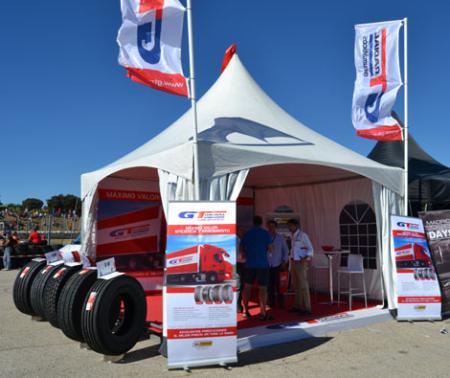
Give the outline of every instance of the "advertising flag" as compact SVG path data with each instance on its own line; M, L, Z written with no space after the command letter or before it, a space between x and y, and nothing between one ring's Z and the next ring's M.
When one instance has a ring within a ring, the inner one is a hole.
M435 268L431 256L422 221L417 218L391 215L391 252L395 255L398 309L397 320L437 320L441 319L441 305L442 299Z
M185 9L178 0L121 0L121 6L123 23L118 33L117 41L120 47L119 64L125 67L131 80L150 87L181 96L188 96L188 89L187 80L184 76L181 61L181 50L183 23Z
M403 84L400 72L399 57L399 31L402 25L402 20L389 22L355 25L355 56L356 78L353 96L352 113L352 121L358 135L365 138L386 141L395 141L402 140L402 130L400 125L391 115L398 91Z

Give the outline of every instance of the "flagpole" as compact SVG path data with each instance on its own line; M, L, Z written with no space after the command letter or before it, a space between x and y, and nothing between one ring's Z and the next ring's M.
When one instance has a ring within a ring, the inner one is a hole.
M409 162L408 139L408 38L407 40L408 32L408 19L405 17L403 21L404 25L404 186L405 190L404 201L404 215L407 216L408 214L408 182Z
M193 28L192 23L192 9L191 0L187 0L187 10L188 32L189 57L190 75L190 94L192 114L193 124L194 162L194 197L196 201L200 200L200 186L199 171L198 148L198 130L197 111L196 94L195 79L194 56Z

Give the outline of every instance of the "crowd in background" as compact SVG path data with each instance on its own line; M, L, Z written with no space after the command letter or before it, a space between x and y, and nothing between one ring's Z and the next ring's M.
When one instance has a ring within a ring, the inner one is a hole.
M6 270L11 270L12 266L11 258L14 252L14 250L20 242L19 236L17 231L12 231L8 230L3 233L0 237L0 247L3 251L3 268ZM30 233L28 237L28 243L32 245L41 245L46 243L45 234L40 234L37 228L33 228Z

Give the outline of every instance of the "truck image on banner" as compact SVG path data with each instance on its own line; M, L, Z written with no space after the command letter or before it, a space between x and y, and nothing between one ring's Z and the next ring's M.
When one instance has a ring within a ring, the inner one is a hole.
M236 204L232 202L170 202L169 207L165 272L165 284L163 294L163 326L163 335L167 337L168 364L169 368L189 367L237 362L236 280L234 278L236 255Z
M211 245L206 244L204 245L190 247L170 254L166 261L166 280L167 284L174 284L211 283L222 282L232 279L233 269L233 265L227 260L230 256L224 249Z
M401 216L391 216L391 228L392 246L391 250L394 254L396 266L396 278L398 309L397 320L426 320L441 319L441 295L434 266L431 257L426 238L422 221L418 218L414 218Z

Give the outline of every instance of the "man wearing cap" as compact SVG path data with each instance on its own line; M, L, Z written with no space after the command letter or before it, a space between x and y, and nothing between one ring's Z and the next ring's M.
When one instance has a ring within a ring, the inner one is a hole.
M290 267L290 271L295 289L295 301L294 306L291 311L303 314L311 314L311 309L309 285L307 272L313 255L313 247L307 234L300 229L299 222L297 219L290 219L288 222L288 227L291 233Z

